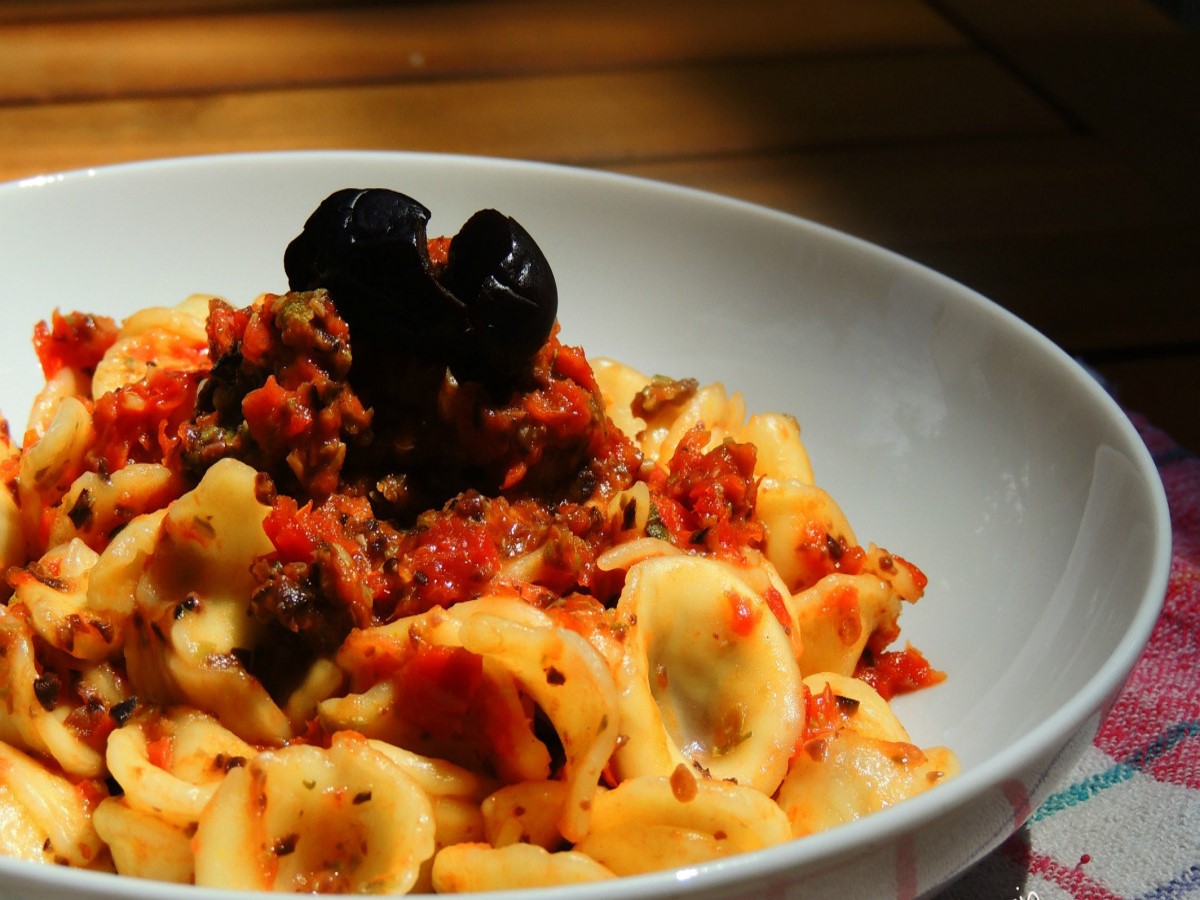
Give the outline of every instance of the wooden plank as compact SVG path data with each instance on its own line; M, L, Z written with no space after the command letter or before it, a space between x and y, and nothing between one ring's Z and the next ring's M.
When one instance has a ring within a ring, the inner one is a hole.
M998 4L985 0L937 0L941 9L1081 129L1098 137L1131 162L1145 178L1174 193L1181 208L1200 205L1200 178L1196 178L1196 160L1200 158L1200 35L1183 28L1151 4L1137 0L1111 0L1103 5L1085 0L1019 0Z
M1065 125L985 58L966 52L935 53L697 65L577 75L256 92L209 97L161 98L0 108L0 180L121 161L224 151L353 147L458 152L596 165L675 157L761 153L832 144L918 142L1003 135L1064 133Z
M1135 39L1151 36L1179 36L1182 27L1156 5L1146 0L1014 0L997 3L992 0L928 0L930 6L981 41L1000 48L1033 41L1063 43L1092 43L1098 40Z
M965 48L964 38L918 0L859 0L850 4L827 0L664 0L649 4L636 0L491 0L475 2L341 6L278 13L265 12L199 16L168 16L13 24L5 28L0 63L0 103L261 89L272 87L407 81L491 73L507 74L579 71L640 65L823 54Z
M1128 348L1172 347L1182 342L1200 341L1200 303L1196 303L1196 285L1200 283L1200 257L1194 251L1200 244L1200 224L1182 228L1145 229L1104 233L1070 233L969 241L899 243L894 249L943 272L986 295L1029 322L1069 351L1083 353Z
M1200 221L1200 213L1182 212L1172 198L1154 189L1100 142L1078 133L1021 138L878 146L846 146L749 157L657 160L613 167L616 171L713 191L791 212L883 245L1002 239L1014 236L1070 233L1117 232L1184 225Z
M1200 35L1187 31L1146 0L1006 0L931 0L938 10L1072 123L1077 132L1104 146L1161 201L1172 204L1178 223L1167 227L1105 232L1073 229L1059 236L1030 236L970 244L912 245L909 254L955 275L1007 306L1092 363L1112 384L1119 401L1143 413L1190 449L1200 452L1200 422L1194 403L1200 392L1200 304L1195 301L1200 280L1200 180L1195 176L1200 144Z
M1020 53L1021 67L1054 97L1056 104L1138 167L1148 179L1174 192L1181 206L1194 206L1200 202L1200 180L1197 176L1197 162L1200 158L1200 34L1176 39L1119 40L1086 46L1029 48Z
M75 20L90 18L119 16L205 13L235 9L285 9L329 5L330 0L0 0L0 23L36 20Z

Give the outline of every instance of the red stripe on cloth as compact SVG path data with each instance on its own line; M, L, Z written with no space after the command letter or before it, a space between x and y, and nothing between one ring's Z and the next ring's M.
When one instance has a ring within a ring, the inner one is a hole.
M1182 456L1163 463L1158 470L1167 494L1172 522L1173 539L1172 554L1177 561L1194 568L1200 565L1200 459L1192 456Z
M1190 739L1181 741L1173 753L1166 754L1145 770L1158 781L1177 785L1200 791L1200 738L1194 737Z
M1095 741L1096 746L1115 759L1126 759L1147 747L1171 724L1200 721L1200 693L1197 689L1197 674L1200 670L1200 571L1177 560L1172 568L1171 580L1163 612L1155 626L1148 647L1131 674L1125 688L1102 725ZM1200 789L1200 740L1184 740L1147 764L1144 771L1158 780Z
M1096 746L1114 759L1125 760L1143 751L1170 726L1200 720L1200 693L1197 674L1200 670L1200 459L1180 449L1169 437L1135 414L1130 416L1157 462L1169 503L1173 533L1172 562L1169 585L1162 612L1145 651L1097 735ZM1200 739L1183 740L1155 758L1147 760L1143 772L1157 780L1200 790Z

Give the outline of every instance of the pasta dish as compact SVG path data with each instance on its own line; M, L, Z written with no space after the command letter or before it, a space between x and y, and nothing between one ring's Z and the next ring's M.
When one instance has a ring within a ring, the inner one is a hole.
M755 412L724 385L642 372L560 341L554 275L535 242L516 221L492 209L475 213L453 237L427 237L428 209L395 191L347 189L324 200L283 255L289 290L240 305L208 294L143 309L119 322L98 312L54 311L33 333L45 380L23 432L0 435L0 563L0 853L34 861L216 888L329 893L459 892L570 884L688 866L797 839L859 818L932 788L959 770L952 750L914 745L888 701L943 679L915 647L899 644L901 606L921 598L927 579L914 563L856 536L839 506L815 481L795 417Z

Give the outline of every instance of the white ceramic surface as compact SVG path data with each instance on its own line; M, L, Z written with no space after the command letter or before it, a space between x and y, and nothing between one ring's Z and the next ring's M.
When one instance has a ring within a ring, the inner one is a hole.
M29 341L33 324L56 307L117 315L207 290L245 303L262 290L283 290L282 250L320 200L341 186L388 187L410 194L432 209L431 234L453 234L474 210L491 205L517 218L540 242L557 275L564 340L653 372L721 381L744 392L751 410L786 410L799 417L819 482L841 503L857 533L918 563L931 578L926 597L902 616L903 633L950 675L946 684L897 701L916 742L953 746L965 764L961 777L885 812L831 832L705 867L561 893L576 898L767 896L788 884L813 896L910 898L932 893L1000 843L1050 791L1087 743L1147 638L1165 590L1171 540L1165 501L1153 464L1134 430L1097 383L1047 340L982 297L900 257L797 218L731 200L644 181L542 165L431 155L320 153L200 158L54 175L0 187L1 304L0 405L19 435L39 378ZM222 894L0 860L0 895L10 898L216 898Z

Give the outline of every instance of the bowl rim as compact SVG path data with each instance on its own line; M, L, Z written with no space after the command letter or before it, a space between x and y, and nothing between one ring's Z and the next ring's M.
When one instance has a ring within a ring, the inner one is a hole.
M635 175L557 163L470 154L381 150L296 149L184 155L77 168L28 176L0 183L0 213L7 193L29 189L69 189L78 182L95 178L149 177L156 173L216 171L229 167L396 165L486 169L524 177L546 177L667 197L770 220L820 241L837 242L931 283L991 319L993 326L1017 331L1079 383L1125 441L1120 451L1132 462L1148 493L1152 516L1150 573L1129 626L1105 661L1058 710L938 788L844 826L781 845L704 864L691 869L625 877L614 883L571 886L574 897L610 897L614 892L657 895L677 891L693 881L697 888L718 889L739 881L783 873L790 868L847 856L927 825L951 810L969 805L982 794L1002 785L1051 749L1060 748L1094 715L1102 716L1119 693L1147 645L1165 599L1171 563L1172 531L1165 490L1153 457L1129 417L1092 375L1040 331L972 288L888 248L799 215L723 194ZM132 896L195 898L246 894L139 880L103 873L57 868L0 856L0 880L77 890L116 888ZM1015 809L1012 827L979 852L990 850L1023 824L1034 809ZM530 891L485 893L480 897L526 896Z

